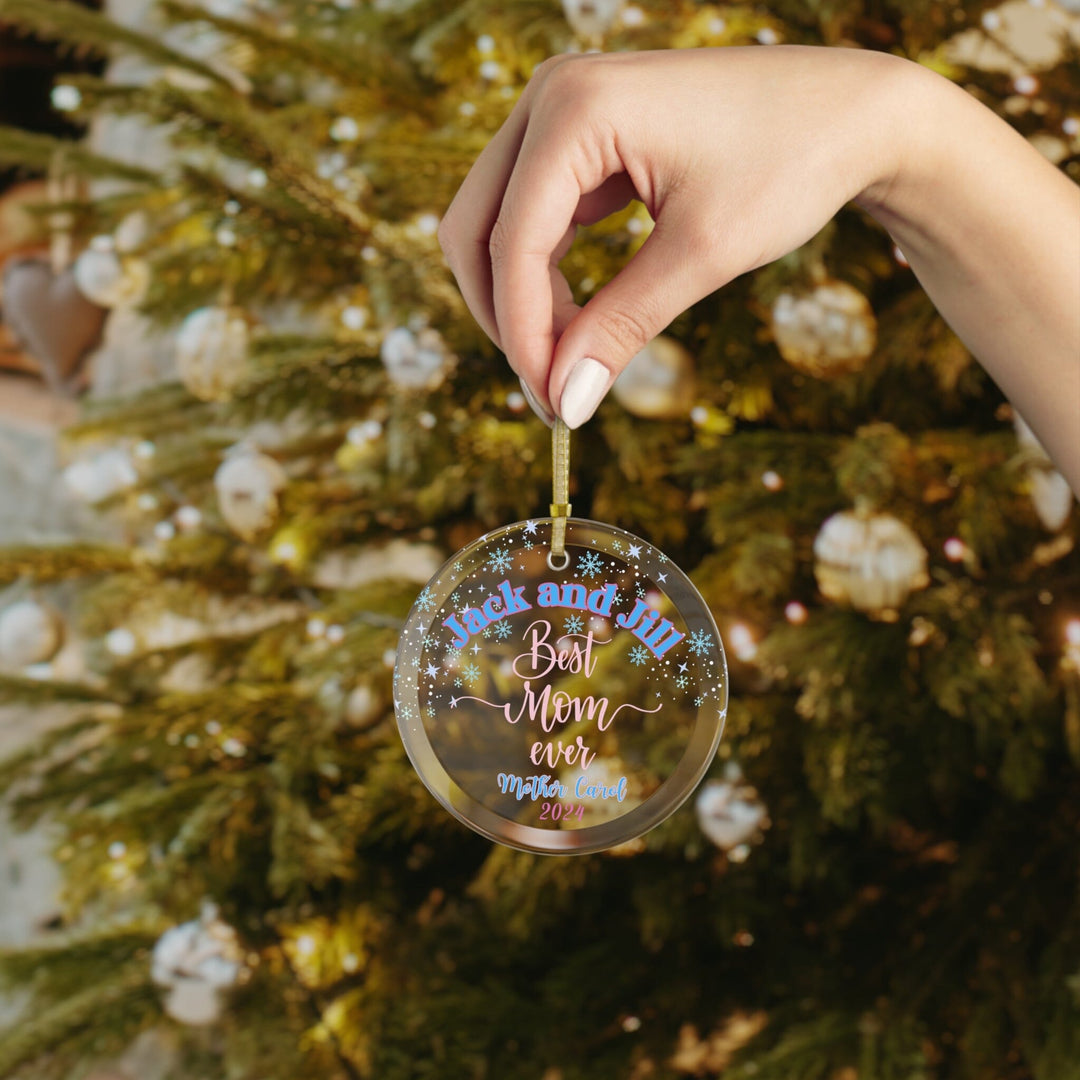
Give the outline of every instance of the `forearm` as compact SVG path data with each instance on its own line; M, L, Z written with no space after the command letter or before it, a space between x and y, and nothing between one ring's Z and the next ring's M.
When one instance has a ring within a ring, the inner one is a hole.
M1080 189L1038 153L1020 134L962 89L930 71L905 61L903 77L898 79L892 162L887 173L854 200L887 228L935 306L1030 425L1076 493L1080 491Z

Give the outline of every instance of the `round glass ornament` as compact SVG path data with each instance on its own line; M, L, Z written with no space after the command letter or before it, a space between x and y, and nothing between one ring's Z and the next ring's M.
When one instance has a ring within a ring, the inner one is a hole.
M727 712L727 666L717 627L702 597L687 576L656 548L622 529L579 518L566 519L565 553L560 559L551 554L552 518L535 518L487 533L457 553L433 577L414 603L400 638L394 674L394 703L400 733L410 759L427 788L450 813L482 835L513 848L549 854L583 854L612 847L642 835L673 813L695 789L715 756Z

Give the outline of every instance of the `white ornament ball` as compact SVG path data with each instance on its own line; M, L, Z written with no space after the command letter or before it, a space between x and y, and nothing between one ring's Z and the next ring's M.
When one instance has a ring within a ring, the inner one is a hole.
M1041 522L1048 531L1057 532L1064 526L1070 514L1075 499L1068 482L1056 469L1032 467L1029 472L1028 479L1032 503Z
M181 380L190 392L199 399L207 401L227 399L233 388L246 376L250 329L245 313L239 308L207 307L192 312L182 323L176 339L176 359Z
M843 281L829 280L818 285L807 294L782 293L775 300L772 310L772 322L774 337L782 357L795 368L821 379L860 370L876 348L876 320L869 301L860 291Z
M164 933L154 946L151 973L153 981L169 991L164 1004L166 1012L179 1022L195 1026L211 1024L221 1016L223 1002L223 992L237 983L244 973L243 955L235 931L218 917L216 906L205 903L200 918L172 928Z
M727 852L745 844L768 825L768 811L752 787L742 782L740 775L724 780L710 780L700 789L695 802L695 810L700 829L713 844Z
M822 593L831 600L849 604L858 610L878 615L895 611L912 591L925 587L929 582L926 550L914 532L900 520L888 514L868 515L844 511L833 515L824 522L814 542L815 574Z
M1070 514L1074 497L1068 482L1054 467L1044 448L1022 416L1013 409L1014 427L1019 445L1027 451L1031 460L1026 472L1031 498L1038 517L1047 530L1055 532L1063 527Z
M680 343L669 337L660 334L633 357L613 384L612 393L622 406L633 415L648 419L674 419L686 417L693 406L695 387L694 363L690 354Z
M122 257L114 250L103 251L91 247L81 253L76 260L73 269L74 278L79 291L91 302L107 308L137 305L144 296L150 279L149 268L143 259L131 257Z
M225 521L234 532L245 540L251 540L274 523L278 514L278 494L286 485L287 477L280 464L272 458L253 450L245 450L228 456L215 473L214 481L219 509Z
M563 0L563 8L566 19L575 33L587 38L601 37L613 28L623 7L623 0Z
M381 343L380 356L391 381L399 387L410 389L434 389L444 378L450 357L442 338L433 328L424 328L415 333L407 327L398 327L388 332Z
M137 640L133 632L126 628L116 628L107 634L105 640L105 647L110 654L119 657L127 657L132 655L137 647Z
M380 719L385 707L382 699L368 684L360 683L349 694L345 704L345 716L350 725L361 730L369 727Z
M72 463L63 471L63 479L69 491L90 504L100 502L133 486L139 478L128 451L118 448L110 448L99 453L90 458Z
M59 650L63 641L63 622L58 614L50 608L31 600L25 600L14 603L0 612L0 662L12 667L21 668L51 660Z

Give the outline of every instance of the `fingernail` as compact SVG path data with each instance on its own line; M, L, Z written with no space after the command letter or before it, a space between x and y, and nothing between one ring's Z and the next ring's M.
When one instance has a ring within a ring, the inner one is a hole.
M587 357L578 361L572 369L562 392L559 411L568 428L576 429L593 415L607 391L610 378L610 374L607 368L597 360Z
M552 414L543 407L523 379L519 379L521 386L522 392L533 411L548 427L552 427L554 423L554 418Z

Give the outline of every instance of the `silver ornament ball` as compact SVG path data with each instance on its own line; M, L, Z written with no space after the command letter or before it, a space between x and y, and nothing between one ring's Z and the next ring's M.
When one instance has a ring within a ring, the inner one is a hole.
M22 668L51 660L60 649L64 636L64 624L58 613L51 608L32 600L25 600L14 603L0 612L0 662L14 668Z
M688 351L677 341L664 335L659 335L634 356L617 378L612 388L613 397L629 412L639 418L667 420L685 418L693 407L695 389L695 376L693 359Z
M815 573L821 593L831 600L852 605L855 609L883 618L890 618L911 592L929 585L927 570L927 551L911 528L891 515L843 511L833 515L824 522L814 542Z
M287 478L282 466L272 458L253 449L243 448L233 452L219 467L215 474L214 481L219 510L229 527L244 540L251 540L274 523L278 514L278 494L286 486Z
M241 308L207 307L196 310L188 315L181 325L176 340L176 358L179 375L187 389L197 398L207 401L227 399L233 389L246 376L248 369L247 361L250 333L248 318Z

